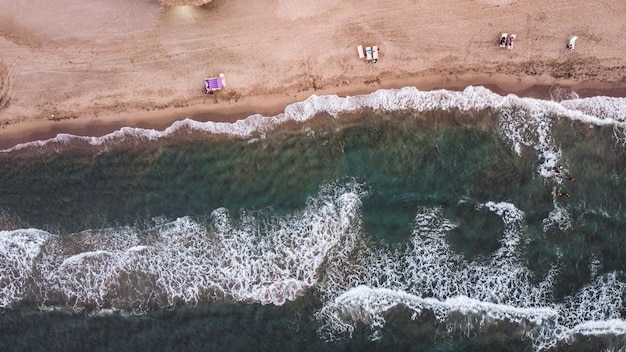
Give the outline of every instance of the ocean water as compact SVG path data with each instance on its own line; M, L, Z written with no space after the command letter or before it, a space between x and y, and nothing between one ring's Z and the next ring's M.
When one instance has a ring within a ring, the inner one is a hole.
M54 139L23 144L0 152L0 350L137 350L406 351L626 351L626 203L626 98L578 98L573 91L559 102L498 95L482 87L469 87L462 91L422 91L410 87L354 97L313 96L273 117L254 115L232 124L183 120L162 131L127 128L100 138L60 135Z

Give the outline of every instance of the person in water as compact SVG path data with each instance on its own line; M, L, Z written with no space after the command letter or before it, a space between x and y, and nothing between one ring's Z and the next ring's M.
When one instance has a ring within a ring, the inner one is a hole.
M556 167L557 166L553 167L553 171L558 175L562 175L561 174L564 168L561 164L560 166ZM574 182L577 180L571 175L567 174L563 174L563 177L567 178L569 182Z
M570 194L566 192L557 191L555 195L559 197L570 198Z

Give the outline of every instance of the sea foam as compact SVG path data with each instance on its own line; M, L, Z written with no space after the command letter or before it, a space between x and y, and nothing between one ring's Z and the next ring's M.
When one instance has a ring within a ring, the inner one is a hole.
M430 311L441 324L453 324L452 328L472 334L494 321L518 324L536 350L545 350L566 342L578 334L622 334L624 323L620 315L624 306L622 297L626 287L616 272L600 274L575 294L560 302L555 299L553 292L555 280L559 272L557 267L553 267L541 278L537 278L525 265L524 259L520 257L520 236L525 225L524 214L511 203L486 202L475 206L487 208L500 216L505 224L505 230L500 241L502 247L487 258L468 260L453 251L443 236L456 225L444 218L439 208L421 208L416 216L411 245L404 249L377 248L363 254L370 256L361 260L363 265L354 272L343 274L343 282L338 278L322 289L335 292L334 298L328 300L316 316L322 323L320 335L331 340L351 335L359 324L365 324L372 332L372 339L380 335L376 333L384 328L388 310L401 305L419 315L425 310ZM453 323L449 318L452 313L467 317L467 321ZM592 263L596 268L600 263Z
M0 231L0 283L0 306L8 307L26 298L42 305L64 303L76 307L120 307L137 310L219 299L278 305L299 297L308 289L317 288L324 305L316 315L322 325L321 333L330 340L351 333L358 323L366 323L374 332L384 328L386 311L398 305L406 306L417 314L430 309L442 323L453 313L485 316L483 321L499 320L532 325L525 335L537 350L551 348L577 335L624 334L623 297L626 288L621 272L598 273L601 263L592 262L593 280L571 296L557 303L553 291L559 267L549 268L543 277L536 277L526 266L521 255L526 215L512 203L488 202L474 205L499 215L506 228L500 239L500 248L487 257L470 260L453 251L444 236L457 225L445 217L440 207L417 208L409 244L395 248L369 243L362 238L359 215L362 193L357 186L336 187L332 185L310 200L303 211L262 223L252 214L244 215L235 225L226 208L215 209L208 225L189 218L181 218L146 231L124 228L84 231L69 239L38 230ZM553 169L560 165L561 153L550 132L556 115L596 125L614 125L618 140L626 125L626 99L599 97L552 102L510 95L500 96L482 87L469 87L460 92L441 90L423 92L411 87L394 90L379 90L371 94L353 97L313 96L302 102L289 105L283 114L271 117L255 115L233 123L178 121L163 131L126 128L102 137L83 137L60 135L53 139L22 144L3 152L38 146L55 147L77 140L105 148L125 140L153 140L184 131L197 131L246 138L262 137L287 121L305 121L321 113L340 118L342 113L371 109L377 111L456 109L467 111L491 108L497 111L500 131L511 141L514 151L521 153L523 148L534 148L540 162L536 173L558 185L560 179ZM555 226L562 230L572 226L569 212L555 201L555 208L543 222L544 232Z
M597 268L602 264L593 262L594 279L577 292L561 301L556 300L553 293L555 279L559 273L558 267L551 267L543 277L537 277L526 267L522 252L525 214L510 202L476 203L475 208L488 210L499 216L504 224L499 248L488 256L470 259L454 252L444 236L458 225L445 217L440 207L422 207L417 210L410 241L403 246L390 246L365 240L361 231L360 209L363 192L358 184L327 185L300 210L289 215L262 220L253 213L245 213L235 222L226 208L215 209L207 223L185 217L144 230L127 227L87 231L63 236L32 229L0 232L0 274L2 307L9 307L25 299L45 307L63 305L79 311L86 307L97 310L115 308L141 312L152 308L219 300L279 305L302 296L308 289L319 291L323 305L315 315L321 324L320 337L335 339L350 335L360 323L369 326L373 338L384 328L389 310L400 305L420 315L427 310L445 327L464 333L474 333L492 321L518 325L537 351L553 347L579 335L622 334L625 326L621 314L626 286L619 272L600 273Z
M624 129L626 120L626 98L597 97L556 102L527 98L521 98L514 95L500 96L483 87L477 86L469 86L462 91L439 90L421 91L412 86L399 89L382 89L366 95L340 97L336 95L317 96L313 95L303 101L288 105L283 113L270 117L255 114L232 123L222 122L200 122L190 119L177 121L163 131L148 129L126 127L101 137L91 137L60 134L51 139L19 144L2 152L9 152L31 147L58 147L74 141L82 141L94 146L104 146L130 140L153 140L165 137L184 130L244 138L250 138L256 135L262 136L289 121L306 121L321 113L336 117L342 114L369 109L384 112L407 110L421 112L439 109L443 110L458 109L462 111L474 111L490 108L503 110L523 108L537 121L545 120L546 116L557 115L598 125L614 125Z
M98 309L114 307L131 310L142 311L152 307L166 307L219 299L277 305L295 299L318 282L326 262L347 255L351 250L359 226L360 192L357 186L344 187L327 187L320 196L310 199L305 209L288 216L261 221L252 214L245 214L235 226L227 210L223 208L214 210L207 225L186 216L144 231L128 227L85 231L74 234L60 236L37 230L20 230L0 232L0 255L3 259L0 268L0 307L8 307L24 299L43 305L65 304L79 310L85 308Z

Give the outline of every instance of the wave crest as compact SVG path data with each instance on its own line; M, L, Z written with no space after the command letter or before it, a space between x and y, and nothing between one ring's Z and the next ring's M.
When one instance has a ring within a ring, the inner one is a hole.
M209 224L204 224L187 217L143 231L133 228L93 230L67 236L55 236L43 231L21 230L0 233L0 255L4 259L0 271L0 280L7 283L0 292L2 308L24 299L43 304L66 304L78 309L112 307L137 310L220 299L278 305L298 297L318 282L326 264L349 253L358 234L360 201L358 186L350 187L338 187L309 200L305 209L289 216L262 221L252 214L244 214L238 224L234 224L227 210L222 208L213 211ZM123 240L115 242L116 233L123 233Z
M366 95L340 97L336 95L318 96L314 94L304 101L291 104L286 107L284 113L271 117L255 114L233 123L219 122L203 122L187 119L175 122L163 131L126 127L101 137L89 137L60 134L52 139L19 144L2 152L6 153L27 148L38 148L42 147L57 148L72 142L83 142L93 146L105 147L130 140L153 140L166 137L183 130L202 132L218 135L225 135L242 138L251 138L256 135L262 136L289 121L303 122L321 114L327 114L336 118L344 113L350 113L368 109L386 112L405 110L420 112L439 109L444 110L458 109L462 111L476 111L490 108L502 110L508 124L516 122L514 118L506 118L507 113L510 109L524 108L537 122L546 122L549 115L554 114L598 125L611 124L621 128L626 127L626 98L597 97L556 102L527 98L521 98L514 95L500 96L483 87L469 86L462 91L438 90L420 91L414 87L406 87L399 89L382 89ZM508 134L513 140L525 144L523 134L517 137L513 134Z

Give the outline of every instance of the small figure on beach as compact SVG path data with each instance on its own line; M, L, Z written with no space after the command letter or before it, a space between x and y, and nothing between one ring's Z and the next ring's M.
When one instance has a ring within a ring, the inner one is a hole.
M557 166L553 167L553 171L557 174L560 174L561 172L564 168L562 165Z
M499 45L501 47L505 47L507 43L507 37L508 37L507 33L502 33L500 38Z
M512 49L513 46L517 35L513 34L508 38L507 47L508 49Z
M575 48L575 43L578 38L577 36L571 36L567 45L566 44L567 49L572 50Z

